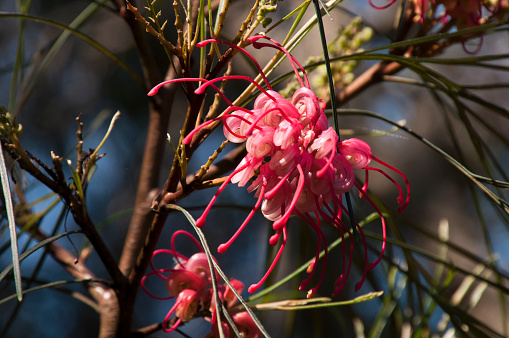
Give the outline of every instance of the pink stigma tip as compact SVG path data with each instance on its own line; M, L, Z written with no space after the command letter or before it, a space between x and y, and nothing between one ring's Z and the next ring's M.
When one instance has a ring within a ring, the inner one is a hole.
M204 93L206 88L206 86L203 86L203 85L199 87L194 91L195 94L200 95Z
M279 234L279 233L276 234L270 237L269 242L269 244L273 246L277 244L279 240L280 235Z
M279 231L280 230L285 226L287 222L287 218L285 217L283 217L277 220L273 223L273 228L275 231Z
M207 216L203 215L201 217L196 220L196 225L198 228L202 228L205 224L206 217Z
M254 293L258 288L259 287L255 284L253 284L248 288L248 292L250 293Z
M219 245L217 249L218 253L221 253L222 254L226 252L229 246L225 244L220 244L222 245Z

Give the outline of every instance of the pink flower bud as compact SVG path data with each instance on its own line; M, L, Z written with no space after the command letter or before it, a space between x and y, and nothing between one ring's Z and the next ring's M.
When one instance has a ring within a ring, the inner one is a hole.
M348 161L352 166L353 169L361 169L365 167L370 163L372 155L371 154L371 149L367 143L359 139L353 138L342 141L338 146L340 152Z
M201 293L205 288L207 284L206 279L202 278L198 275L190 271L186 270L174 270L168 277L166 283L166 288L169 294L173 297L177 297L183 290L188 289L194 290Z
M211 285L211 277L210 270L206 254L202 252L192 255L188 260L185 265L185 269L193 273L203 279L207 281ZM216 271L216 279L219 279L219 275Z
M197 310L200 299L199 293L193 290L188 289L184 289L184 290L180 292L176 300L176 304L175 315L183 321L185 322L190 320Z
M299 120L304 127L309 125L312 129L317 122L322 111L318 100L316 96L312 90L306 87L302 87L297 90L292 97L291 103L295 106L301 115Z
M249 314L246 312L240 312L233 315L232 318L234 322L241 334L243 338L261 338L262 336L260 331Z
M226 285L226 289L224 293L223 298L224 302L226 302L227 308L229 308L233 306L237 301L238 300L236 296L233 292L228 285ZM240 281L235 279L231 279L230 282L237 292L237 293L241 294L244 288L244 284Z

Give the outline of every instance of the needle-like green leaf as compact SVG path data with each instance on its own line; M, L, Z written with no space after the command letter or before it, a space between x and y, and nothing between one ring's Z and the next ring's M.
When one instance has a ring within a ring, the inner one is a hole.
M2 188L4 194L6 211L7 211L11 243L12 261L11 265L14 270L14 279L17 298L21 302L23 298L22 281L20 267L20 259L18 250L17 237L15 218L10 190L9 178L7 172L2 147L0 142L0 172ZM2 278L0 274L0 281Z

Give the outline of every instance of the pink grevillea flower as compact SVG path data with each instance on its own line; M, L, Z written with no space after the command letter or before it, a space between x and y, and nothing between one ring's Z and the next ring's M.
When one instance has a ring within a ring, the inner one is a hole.
M150 264L153 271L143 277L141 283L142 289L155 299L166 300L176 298L175 303L165 317L163 324L163 331L170 332L174 330L183 322L190 321L199 309L211 312L209 316L205 318L217 326L216 321L217 317L215 305L215 297L213 297L211 274L209 267L207 258L200 244L195 238L185 231L179 230L172 235L171 242L172 250L158 250L154 251ZM184 235L192 240L201 252L195 254L188 258L180 254L175 251L175 240L178 235ZM169 297L160 297L153 294L145 287L146 278L155 275L164 280ZM238 299L228 285L224 284L217 284L219 300L229 309L235 305ZM162 254L171 254L174 259L173 268L156 269L153 261L156 256ZM230 283L238 294L242 292L244 288L244 283L231 278ZM168 328L168 323L173 313L178 318L172 327ZM216 272L216 280L220 278ZM252 332L259 332L257 328Z
M427 19L440 22L443 24L450 23L455 26L460 30L475 27L482 23L483 8L494 16L500 7L501 9L502 1L466 0L409 0L415 15L414 20L424 24ZM471 34L462 36L461 41L463 45L463 49L470 54L474 54L478 52L482 45L483 35L481 31L478 36L482 39L475 50L469 50L465 44L465 39L475 36ZM384 9L394 4L397 0L384 0L388 2L381 6L374 5L372 0L368 0L372 7L379 9Z
M178 231L173 234L171 241L172 250L167 250L163 249L154 251L150 264L153 271L143 277L141 283L142 289L155 299L164 300L177 298L173 306L166 316L163 323L163 330L166 332L172 332L181 322L190 320L197 310L202 299L202 295L210 283L210 271L206 256L199 242L187 232L183 231ZM202 252L195 254L188 258L176 252L174 246L175 238L181 234L190 238L198 247ZM164 280L169 297L160 297L153 294L146 289L145 284L146 279L153 274ZM173 256L175 261L173 268L156 269L152 260L159 254L169 254ZM168 322L173 312L178 319L172 327L168 329Z
M447 15L453 20L458 29L463 29L477 26L481 23L482 9L482 2L479 0L441 0L440 3L442 3L446 10Z
M243 338L261 338L262 334L250 316L247 312L240 312L235 314L231 317L237 329ZM227 338L233 336L230 333L231 328L226 322L222 322L222 326L224 335ZM212 326L212 333L213 337L220 337L217 323Z
M445 8L445 14L442 18L442 22L446 22L452 20L458 29L463 29L477 26L481 23L482 9L484 6L488 11L492 12L489 1L473 0L411 0L415 9L416 15L420 17L421 24L423 23L428 10L430 7L433 11L441 5ZM372 0L368 0L369 4L376 9L384 9L389 7L394 4L397 0L381 0L381 2L385 1L386 3L380 6L381 5L374 4Z
M228 285L225 285L225 290L222 296L223 296L223 300L226 304L228 309L229 308L233 306L237 303L238 299ZM244 290L244 285L241 281L234 279L230 279L230 283L239 294Z
M353 138L340 142L337 149L342 153L354 169L361 169L365 170L366 177L364 186L362 187L361 196L362 197L366 194L368 183L368 171L375 171L380 173L394 183L400 193L397 200L400 205L397 211L402 212L408 203L410 196L410 188L409 183L406 177L402 172L381 160L373 155L369 146L366 142L355 138ZM395 180L382 170L374 167L367 167L371 160L373 160L384 166L398 174L404 179L406 186L407 194L405 199L403 191L399 185Z
M219 253L224 253L248 223L258 208L268 220L273 221L274 234L268 242L272 245L281 244L275 259L262 279L248 288L251 293L257 290L267 278L284 250L287 240L287 222L291 216L299 216L313 229L317 237L317 249L315 260L308 268L309 276L301 283L300 290L305 289L314 275L322 246L325 250L324 263L327 259L327 243L321 229L321 219L329 222L338 228L343 239L345 232L352 236L354 230L361 233L365 259L363 278L356 284L356 291L362 286L367 270L372 269L381 259L385 245L385 222L381 213L366 193L367 183L361 188L355 180L354 170L377 171L397 185L399 193L400 212L408 202L409 190L406 178L402 173L372 155L368 145L357 139L340 141L334 129L328 126L323 104L310 88L306 73L298 61L277 42L265 36L255 36L248 39L255 48L273 48L285 53L301 85L289 101L273 90L255 59L243 48L224 42L249 57L262 75L267 90L256 84L261 93L256 99L252 110L232 105L230 101L220 94L229 106L221 116L203 123L184 138L183 144L190 143L196 132L216 121L223 120L225 137L232 143L246 142L247 155L226 179L196 222L197 226L202 227L213 204L229 182L242 186L247 186L247 192L253 192L257 201L254 207L235 234L225 243L218 247ZM359 225L352 230L340 220L343 213L348 214L342 202L342 194L351 190L355 185L361 194L375 209L381 217L384 237L381 253L377 260L368 265L367 248L363 232ZM337 295L344 286L350 270L354 245L352 240L347 256L345 240L342 244L343 253L342 272L336 283L333 295ZM402 189L384 170L367 167L371 159L402 175L407 185L407 196L404 200ZM195 79L204 82L194 93L203 93L208 86L219 92L213 83L225 79L243 79L255 84L251 78L239 76L227 76L209 80ZM317 292L324 275L323 267L317 285L308 291L308 298ZM177 80L173 80L158 85L148 95L154 95L160 86ZM206 40L197 45L201 47L211 42L223 42L218 40ZM180 79L187 82L192 79Z

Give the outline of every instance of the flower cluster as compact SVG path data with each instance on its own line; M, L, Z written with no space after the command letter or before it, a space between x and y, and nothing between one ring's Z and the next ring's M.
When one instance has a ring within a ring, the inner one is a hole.
M414 8L419 20L424 24L429 14L431 18L436 19L435 14L439 8L445 9L438 15L438 19L443 23L451 22L459 29L464 29L479 26L482 22L482 16L483 8L493 15L500 9L507 6L507 0L496 0L492 1L474 0L411 0L410 2ZM373 3L372 0L368 0L371 6L377 9L384 9L394 4L397 0L387 0L386 4L379 6Z
M211 274L207 258L200 244L195 238L185 231L178 231L173 234L171 241L172 250L161 249L154 251L150 264L153 271L142 277L141 286L145 292L155 299L162 300L176 299L175 303L166 316L163 322L162 328L164 332L170 332L174 330L183 322L188 322L200 310L204 310L211 314L212 332L213 336L220 336L213 333L217 330L215 299L212 288ZM232 319L239 331L244 333L246 337L256 338L261 336L258 329L247 312L240 312L233 315ZM195 254L188 258L175 251L174 243L177 236L181 234L187 236L197 245L201 252ZM145 287L146 278L155 275L164 281L169 297L160 297L153 294ZM218 289L219 298L228 310L237 303L237 298L228 285L219 284ZM156 269L153 260L158 254L169 254L173 256L175 261L172 268ZM231 278L230 283L238 293L243 292L244 284L237 280ZM173 313L178 318L172 326L168 327L169 320ZM226 324L222 329L228 337L229 328ZM220 278L216 272L216 279Z
M219 120L223 120L225 137L232 143L246 142L247 154L237 167L225 180L197 222L197 226L202 227L213 204L228 183L235 183L242 187L248 184L247 192L255 192L257 202L243 223L230 240L218 247L219 253L224 253L259 208L265 217L273 222L274 235L270 239L270 245L276 245L282 236L282 243L274 261L259 283L251 285L247 291L253 292L261 286L275 266L285 247L287 239L287 223L290 217L296 215L303 219L317 234L318 242L315 260L308 268L309 276L301 283L300 290L305 289L314 274L323 242L325 250L324 263L327 259L327 242L321 230L321 219L331 223L339 229L343 239L345 232L352 236L357 230L361 235L364 248L365 263L363 276L356 286L356 291L362 286L367 270L372 269L381 259L385 245L385 222L380 211L367 195L368 171L379 172L395 184L399 191L400 212L407 205L410 194L408 181L402 173L371 154L370 147L361 140L351 139L340 142L335 130L329 127L323 104L310 88L306 73L298 61L277 42L265 36L255 36L248 39L255 48L274 48L285 53L298 79L300 86L289 100L284 99L280 94L273 90L256 60L244 49L232 44L216 40L201 41L199 47L211 42L223 42L249 56L262 75L267 91L248 77L238 76L220 77L206 81L194 93L203 93L208 86L212 86L230 106L220 117L207 121L184 138L183 144L189 144L197 131ZM368 265L367 248L362 230L357 223L353 230L341 221L342 213L349 214L342 201L342 195L350 190L356 186L362 197L366 198L379 214L382 222L384 240L381 253L377 260ZM232 105L212 83L226 79L246 79L256 85L261 93L256 99L252 110ZM343 240L343 257L342 273L336 283L333 295L337 295L344 286L350 270L354 245L351 240L348 264L346 260L346 244ZM406 183L407 195L405 199L402 189L395 180L381 169L367 166L372 159L402 176ZM365 184L361 187L355 180L354 170L364 170L366 174ZM317 285L309 290L308 297L316 293L324 274L323 268ZM155 87L148 95L153 94L169 80Z

